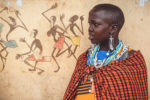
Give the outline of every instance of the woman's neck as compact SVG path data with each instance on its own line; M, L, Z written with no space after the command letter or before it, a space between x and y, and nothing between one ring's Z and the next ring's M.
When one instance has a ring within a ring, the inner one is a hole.
M106 51L110 51L109 44L109 40L108 40L106 41L105 41L101 43L100 44L100 50ZM114 48L115 50L119 42L119 39L115 39L114 42L113 47L114 45Z

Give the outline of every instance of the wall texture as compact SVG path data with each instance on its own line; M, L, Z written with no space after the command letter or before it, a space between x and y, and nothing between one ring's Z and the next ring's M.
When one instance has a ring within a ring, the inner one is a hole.
M124 26L120 33L120 38L127 44L132 48L136 50L140 50L143 54L147 65L148 75L150 75L150 54L149 50L150 38L149 40L150 34L149 26L150 20L150 0L0 0L0 100L61 100L69 81L75 66L77 57L90 46L90 42L88 39L88 13L91 8L95 5L101 3L110 3L120 6L124 13L126 21ZM150 77L148 77L149 83L149 91L150 89Z

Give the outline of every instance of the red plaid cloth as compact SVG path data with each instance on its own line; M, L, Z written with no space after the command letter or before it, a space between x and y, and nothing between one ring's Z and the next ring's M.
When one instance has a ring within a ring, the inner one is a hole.
M76 67L74 71L69 84L65 93L63 100L74 100L75 96L76 96L77 88L81 81L86 79L89 73L93 75L94 83L95 88L96 100L139 100L148 100L148 89L147 72L146 65L143 57L139 50L137 51L129 57L125 59L119 61L115 61L109 64L98 69L94 69L96 68L93 66L88 66L86 65L87 61L87 55L86 57L87 51L80 55L77 62Z

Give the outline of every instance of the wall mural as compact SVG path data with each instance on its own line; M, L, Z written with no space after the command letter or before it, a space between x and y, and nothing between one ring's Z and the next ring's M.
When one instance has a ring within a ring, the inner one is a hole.
M46 13L56 8L57 8L57 3L56 3L53 5L48 9L41 14L45 17L45 18L50 24L52 26L47 33L47 36L52 36L55 43L53 50L51 55L57 65L58 68L53 72L58 72L60 68L60 66L56 58L57 57L58 57L67 51L68 53L68 57L69 57L73 56L77 61L77 57L75 55L76 50L80 43L80 36L76 34L75 30L74 29L75 27L80 31L83 36L84 32L83 34L83 28L82 21L84 20L83 16L80 17L81 23L81 28L82 26L81 30L80 27L75 23L78 19L78 16L77 15L73 15L70 19L69 18L70 24L66 26L63 21L63 20L65 16L64 14L60 15L60 22L62 23L63 27L60 26L55 23L56 21L57 20L58 20L56 16L46 16ZM75 47L73 51L70 49L73 48L73 44L69 45L71 43L67 43L65 40L65 39L69 39L73 43ZM69 28L70 30L74 36L71 37L69 36L66 35L70 33L66 32L68 31ZM68 47L63 50L62 50L64 46L62 45L66 45ZM56 39L56 34L60 35L59 36L58 39ZM56 52L56 56L55 54ZM59 51L56 51L57 50Z
M43 63L43 62L47 62L51 63L51 58L55 62L57 67L55 71L54 69L54 72L58 72L60 69L59 61L56 59L62 55L62 54L67 53L68 56L66 57L74 57L77 61L76 52L80 44L81 35L84 35L83 26L83 22L84 18L83 16L73 15L69 18L69 24L67 25L66 26L64 22L65 14L62 13L60 16L49 15L46 13L50 12L58 7L58 4L56 3L53 5L48 9L42 12L41 15L49 22L50 26L50 27L46 33L48 37L51 37L52 35L53 40L55 43L52 49L53 49L49 56L44 56L42 55L43 49L43 47L41 43L41 40L36 38L38 34L38 29L33 29L30 35L31 37L32 35L33 40L31 44L23 37L20 40L20 42L24 43L29 49L29 51L27 51L21 54L17 54L16 56L16 60L21 59L23 59L24 64L25 64L30 67L29 70L30 71L38 71L38 73L39 75L43 73L44 71L45 70L41 68L36 65L40 62ZM26 31L27 32L29 32L28 28L26 26L21 18L21 13L17 10L14 9L13 12L14 12L16 17L21 23L21 25L18 25L16 20L14 17L10 16L8 18L9 20L4 19L6 18L0 17L0 21L1 20L7 24L8 24L9 28L9 30L6 34L6 36L4 39L0 38L1 39L0 41L0 45L2 49L0 50L0 54L1 60L3 64L3 67L1 71L3 71L4 70L8 54L7 48L16 48L17 46L17 44L15 40L11 40L9 36L10 36L15 29L20 28ZM0 13L4 12L5 11L9 12L9 8L7 7L6 7L1 10L0 9ZM0 23L0 37L1 37L1 34L3 34L2 30L4 26ZM57 24L56 21L60 21L60 22L62 25ZM79 25L76 23L80 21L80 25ZM3 52L5 52L5 55L3 55Z

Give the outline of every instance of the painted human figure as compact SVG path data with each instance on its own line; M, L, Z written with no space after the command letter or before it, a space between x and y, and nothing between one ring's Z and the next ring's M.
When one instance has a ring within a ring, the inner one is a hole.
M38 34L38 30L36 29L35 29L31 32L31 36L32 36L34 40L32 42L30 46L25 39L21 39L20 41L25 43L29 48L30 50L27 52L22 54L18 54L16 55L16 59L18 59L23 56L26 55L27 55L27 56L24 61L24 63L31 67L33 67L28 70L30 71L34 71L38 70L41 71L37 73L40 74L44 72L44 70L40 68L37 67L38 62L42 62L44 59L45 58L41 56L41 55L43 51L42 45L40 40L36 38L37 34ZM35 62L34 65L33 65L28 62L33 61Z
M2 63L2 70L0 71L3 71L5 67L6 60L9 53L7 50L7 48L16 48L17 46L17 44L15 40L4 41L1 36L2 31L3 27L3 24L0 23L0 44L1 48L0 52L0 56Z
M68 51L69 54L71 52L70 49L72 45L69 46L65 41L65 37L66 38L70 39L70 37L66 36L65 33L66 33L64 29L59 26L55 24L56 20L56 16L52 16L51 19L52 17L52 23L53 21L52 26L48 32L47 31L47 36L53 35L52 36L55 42L54 48L52 52L52 57L56 63L58 67L56 71L55 69L55 72L58 72L60 68L60 67L56 59L56 57L58 57L67 51ZM65 45L66 43L67 47L66 49L62 51L64 43ZM56 37L57 33L58 35L58 40ZM55 51L56 52L56 56L55 53ZM59 50L57 51L55 50ZM62 31L59 31L60 30Z
M2 39L1 37L0 43L1 41L1 45L2 43L4 47L3 48L1 52L6 51L5 59L8 55L8 53L6 49L8 48L6 47L11 48L16 48L17 46L17 44L15 40L9 40L8 37L10 34L11 33L17 28L20 27L26 30L27 32L28 30L22 21L19 17L18 15L20 14L19 11L15 10L15 13L16 15L20 20L22 22L23 26L19 25L17 25L16 19L14 17L10 16L8 17L10 21L8 21L5 19L1 17L0 18L0 19L9 25L9 30L7 34L6 35L6 39ZM7 6L6 8L2 9L4 10L8 10Z
M54 72L58 72L60 68L59 64L56 58L57 57L58 57L67 51L69 52L67 53L73 52L69 49L71 48L71 44L69 47L69 45L65 40L65 38L69 39L71 38L64 34L67 33L65 26L63 22L64 15L61 15L60 18L61 23L62 21L63 27L63 28L58 25L56 25L56 16L51 16L50 18L45 15L45 13L51 10L56 8L57 7L57 3L53 5L51 5L53 6L42 13L42 14L45 18L46 19L47 19L51 26L51 27L47 33L47 37L48 36L52 35L53 38L55 43L54 46L54 48L51 55L58 67ZM63 49L62 51L63 47L64 43L67 47L64 51ZM76 59L76 58L74 55L75 59ZM57 37L58 34L58 39ZM56 56L55 54L56 52Z
M10 34L11 33L17 28L20 27L26 30L27 32L28 30L20 18L19 15L20 14L19 11L15 10L14 11L17 17L21 22L23 25L24 26L18 25L17 24L16 19L14 17L10 16L8 17L10 21L8 21L2 17L0 17L0 20L4 21L7 25L8 23L9 29L9 30L6 35L6 38L4 39L2 39L1 34L2 34L0 31L0 45L2 48L0 51L0 55L3 65L3 67L1 71L3 71L5 67L6 60L9 53L7 50L7 48L16 48L17 46L17 44L15 40L9 40L8 37ZM4 12L2 11L7 11L8 13L8 7L3 8L1 11L0 9L0 13ZM1 29L2 31L2 27L1 25Z
M77 28L80 32L83 36L84 35L83 28L83 24L82 23L84 19L82 15L80 18L81 22L81 30L80 27L76 24L76 20L77 21L79 17L76 15L74 15L69 19L70 23L66 28L66 30L69 28L71 32L74 36L71 37L72 42L75 46L74 50L73 51L69 56L71 56L73 53L74 55L77 49L80 44L80 36L75 32L75 28Z
M28 31L27 27L25 25L21 19L20 20L19 14L20 14L18 10L16 10L14 11L17 18L19 19L23 26L19 25L17 25L16 19L14 17L10 16L8 17L10 21L8 21L5 19L1 17L0 18L2 20L8 24L9 26L9 30L6 35L6 41L9 41L9 39L8 39L10 34L13 32L11 31L13 31L17 28L19 27L27 31ZM6 10L8 10L7 8Z

